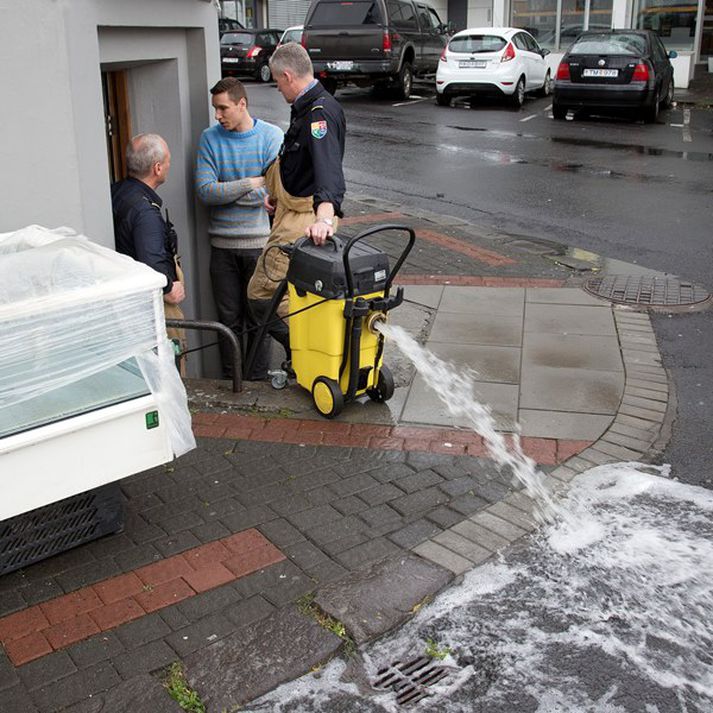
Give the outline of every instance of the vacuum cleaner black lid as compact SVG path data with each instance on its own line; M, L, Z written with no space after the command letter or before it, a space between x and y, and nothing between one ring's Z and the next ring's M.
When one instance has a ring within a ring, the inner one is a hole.
M305 238L295 242L286 279L300 292L306 291L327 298L339 298L348 297L344 263L344 253L345 241L335 236L323 246L316 246L311 239ZM354 296L362 295L382 291L389 276L389 263L388 256L380 250L360 240L352 246L348 254Z

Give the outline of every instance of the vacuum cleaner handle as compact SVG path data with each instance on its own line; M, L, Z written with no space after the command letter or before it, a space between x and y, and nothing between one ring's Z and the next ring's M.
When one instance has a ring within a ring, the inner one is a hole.
M395 230L408 232L409 236L409 240L407 245L395 264L385 284L384 291L387 296L394 278L403 264L414 244L416 237L415 232L411 227L397 224L382 224L370 228L349 239L344 250L343 257L348 297L353 298L353 284L349 261L349 253L353 245L360 240L376 233L388 230Z

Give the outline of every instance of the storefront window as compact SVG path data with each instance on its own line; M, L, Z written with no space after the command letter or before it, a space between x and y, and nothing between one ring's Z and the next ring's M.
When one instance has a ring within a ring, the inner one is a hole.
M562 0L559 16L557 10L557 0L513 0L513 14L512 23L514 27L526 29L536 38L541 46L553 50L566 50L581 32L587 29L598 30L611 28L612 8L612 0ZM556 27L559 18L559 46L557 46Z
M696 30L697 4L686 3L681 0L640 0L636 16L638 29L650 29L655 31L661 38L667 49L682 50L693 50Z
M554 49L557 7L557 0L513 0L512 7L512 23L513 27L525 29L535 38L543 48Z

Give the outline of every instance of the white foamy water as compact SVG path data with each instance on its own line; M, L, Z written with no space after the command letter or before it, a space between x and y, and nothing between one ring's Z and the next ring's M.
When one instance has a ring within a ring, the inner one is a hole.
M368 682L382 666L422 654L429 638L452 651L445 663L457 667L457 673L430 698L415 706L416 710L491 713L711 713L713 704L713 493L667 479L665 470L637 464L619 464L590 470L574 479L570 496L561 504L572 517L543 527L525 546L470 572L460 585L449 590L409 621L398 633L368 647L361 662ZM284 713L294 711L400 711L392 695L372 692L364 684L359 689L342 660L334 662L323 672L284 686L246 709Z
M473 398L474 379L429 353L396 326L384 330L414 362L419 372L441 397L451 414L482 435L493 458L502 467L508 467L541 507L542 528L521 545L467 574L462 583L441 595L393 635L376 642L349 663L337 659L321 671L285 685L244 708L255 713L374 713L403 711L392 693L376 692L369 685L383 666L424 655L429 640L450 653L442 664L452 667L450 678L432 689L433 695L410 709L451 713L707 713L713 712L713 493L669 479L668 468L629 463L603 466L581 474L572 482L567 498L555 503L533 461L524 456L516 439L514 449L495 428L488 409Z

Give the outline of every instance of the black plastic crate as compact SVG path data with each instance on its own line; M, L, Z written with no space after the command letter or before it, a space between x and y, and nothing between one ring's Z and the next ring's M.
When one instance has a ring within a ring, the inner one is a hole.
M19 569L97 538L123 529L124 523L123 499L117 482L82 493L0 522L0 575Z

